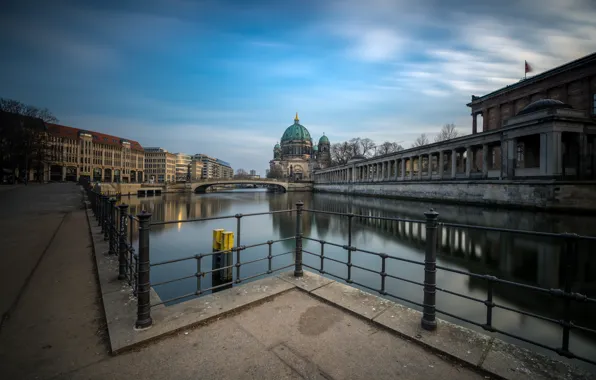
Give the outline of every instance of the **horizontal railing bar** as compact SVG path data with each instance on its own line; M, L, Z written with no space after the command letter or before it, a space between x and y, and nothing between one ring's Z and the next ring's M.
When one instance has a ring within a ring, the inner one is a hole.
M386 274L386 277L395 279L410 283L420 286L424 286L424 283L413 281L415 280L410 280L402 277L388 274Z
M240 263L242 265L240 266L250 264L261 261L268 260L268 256L265 256L265 257L252 260L248 261L244 261Z
M361 218L381 220L396 221L402 222L419 223L423 224L427 222L423 220L408 219L396 217L392 217L372 216L360 214L346 213L326 211L310 209L303 209L303 211L308 212L322 214L336 215L352 217L357 218Z
M450 290L443 288L441 288L437 286L438 287L435 287L437 291L440 291L445 293L473 301L480 303L484 303L485 301L486 300L479 299L474 297L468 296L464 294L454 292Z
M245 245L244 244L243 249L247 249L256 247L263 246L270 244L274 244L276 243L295 239L295 236L274 240L270 240L265 242L253 244L251 245Z
M454 223L447 223L439 222L438 226L450 227L466 229L482 230L489 231L501 232L505 232L523 235L546 237L561 238L569 238L574 239L596 241L596 236L581 235L570 233L558 233L544 232L525 230L521 230L501 228L480 226L471 225Z
M151 286L154 287L163 285L171 283L178 281L184 280L192 278L196 278L196 274L192 274L192 275L182 277L170 280L160 282L156 283L151 283Z
M596 329L593 329L579 325L577 325L572 322L570 322L570 325L573 329L577 329L583 331L591 333L596 334Z
M270 256L273 258L289 254L296 252L293 250L290 251L288 251L281 253L273 255Z
M201 218L189 219L182 220L160 221L151 222L150 225L153 226L182 223L199 222L206 221L227 219L247 217L252 216L264 215L268 215L282 213L289 213L295 211L295 209L289 209L285 210L272 211L259 213L240 214L221 216Z
M195 260L197 259L196 255L192 255L194 256L191 256L175 259L168 260L150 264L150 267L155 267L168 264L184 261L189 260Z
M551 318L546 317L536 314L517 309L516 309L506 306L494 303L493 302L494 307L524 315L535 318L539 319L556 324L562 326L562 325L561 321Z
M367 268L354 264L352 264L353 269L354 268L357 268L365 271L379 275L380 275L380 272ZM346 265L348 264L346 263L345 263Z
M415 260L403 258L391 255L387 255L387 259L390 259L409 263L418 265L423 266L425 265L424 262L420 262Z
M203 275L207 274L221 271L227 269L233 268L237 265L233 264L232 264L230 265L216 268L212 268L211 270L202 271L201 274Z

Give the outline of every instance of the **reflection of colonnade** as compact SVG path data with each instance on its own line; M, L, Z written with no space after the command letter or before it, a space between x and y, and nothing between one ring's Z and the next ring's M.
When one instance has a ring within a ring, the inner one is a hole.
M438 230L440 245L439 255L445 260L455 262L473 272L491 274L516 281L535 283L547 288L562 287L560 272L562 247L561 242L543 238L502 232L442 227ZM371 208L366 206L368 198L358 198L334 196L331 203L329 194L315 194L314 208L318 210L381 217L390 217L424 220L420 213L407 202L400 202L407 211L402 213L392 210ZM382 231L387 235L397 237L402 242L420 250L424 250L426 239L425 225L419 223L363 218L354 218L354 232L360 226L371 227ZM596 276L590 275L581 268L596 267L596 259L589 254L592 250L589 243L582 242L578 247L578 259L581 264L577 268L575 280L576 286L580 288L596 288ZM339 229L347 236L347 218L338 216L330 216L331 220L340 219L343 227ZM451 220L455 223L462 223L458 220Z

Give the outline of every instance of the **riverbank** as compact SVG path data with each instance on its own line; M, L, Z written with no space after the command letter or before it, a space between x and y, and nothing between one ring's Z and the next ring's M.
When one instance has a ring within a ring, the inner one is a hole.
M429 201L456 204L465 204L501 208L536 210L549 212L586 214L596 212L596 182L563 182L551 180L505 181L459 181L449 181L365 182L343 183L315 183L313 187L315 192L337 193L341 194L422 201Z

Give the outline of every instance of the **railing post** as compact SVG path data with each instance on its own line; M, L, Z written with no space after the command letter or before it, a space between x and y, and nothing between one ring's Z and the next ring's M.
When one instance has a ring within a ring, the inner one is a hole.
M110 238L110 229L113 222L112 221L112 203L110 203L110 199L106 197L106 199L105 203L106 207L104 213L103 222L101 226L102 227L103 237L103 241L111 239Z
M302 260L302 212L304 204L302 201L296 202L296 225L295 248L295 266L294 277L303 277Z
M109 217L110 221L109 226L109 231L106 231L107 240L109 240L109 254L116 254L117 250L116 249L117 242L116 237L116 228L117 224L116 217L116 206L115 208L116 199L112 197L108 201L110 206L109 211Z
M577 255L577 236L574 234L566 234L564 241L565 245L563 261L564 269L564 302L562 342L561 348L557 352L561 355L567 357L572 357L569 349L572 309L572 294L574 279L574 274L576 269Z
M421 322L421 327L426 330L436 330L435 310L436 302L436 259L437 249L436 251L437 219L439 214L432 209L424 213L426 220L426 245L425 254L424 277L424 283L423 314Z
M122 280L126 279L127 265L127 235L128 213L128 205L124 204L120 204L118 207L119 211L119 220L120 218L119 229L119 274L118 279Z
M99 209L98 226L102 227L102 234L103 232L103 224L105 216L105 205L107 197L108 196L103 195L99 195Z
M116 223L114 216L115 214L114 212L116 200L115 198L109 198L107 202L108 205L106 215L106 227L104 231L104 240L110 240L110 244L109 245L111 249L111 239L113 233L113 229Z
M149 237L150 233L150 223L151 213L142 212L136 216L139 218L139 244L137 280L137 319L135 324L136 328L146 328L152 325L152 319L150 313L150 241Z

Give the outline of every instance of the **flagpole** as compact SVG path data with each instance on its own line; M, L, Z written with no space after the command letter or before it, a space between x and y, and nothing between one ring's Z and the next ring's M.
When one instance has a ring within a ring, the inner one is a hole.
M524 79L527 79L527 71L526 69L527 65L526 61L524 61Z

